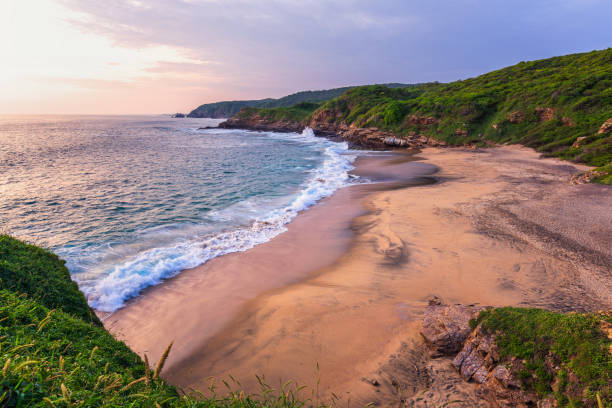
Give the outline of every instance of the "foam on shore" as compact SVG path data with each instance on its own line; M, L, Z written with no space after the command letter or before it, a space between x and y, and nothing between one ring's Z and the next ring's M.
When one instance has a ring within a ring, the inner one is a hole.
M270 132L269 137L295 141L317 145L323 151L324 159L320 166L312 170L311 174L288 204L280 208L270 208L269 204L262 209L255 203L243 202L219 212L210 215L222 218L229 213L245 210L239 207L250 206L253 213L262 212L251 217L246 225L219 232L187 239L175 245L155 247L141 252L125 261L113 266L98 279L79 282L81 289L86 295L91 306L100 311L112 312L124 306L127 300L136 296L145 288L157 284L183 270L200 265L213 258L229 253L247 250L257 245L268 241L286 230L286 226L299 212L308 208L324 197L328 197L338 189L350 183L349 171L353 168L352 163L356 157L356 153L347 154L348 146L345 142L339 143L316 137L311 129L307 128L300 134L294 133L280 134Z

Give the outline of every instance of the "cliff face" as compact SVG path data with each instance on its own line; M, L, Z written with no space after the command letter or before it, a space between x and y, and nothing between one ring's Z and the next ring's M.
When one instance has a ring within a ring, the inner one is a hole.
M436 118L423 116L411 115L410 120L418 125L414 130L400 135L392 130L383 130L377 127L369 126L360 127L354 121L348 125L346 121L340 120L341 114L338 110L321 108L314 112L310 119L306 122L308 127L312 128L316 134L325 135L337 135L350 142L363 147L375 147L379 148L390 147L394 147L417 148L425 146L446 146L445 142L433 139L425 135L422 131L428 128L428 126L436 122Z

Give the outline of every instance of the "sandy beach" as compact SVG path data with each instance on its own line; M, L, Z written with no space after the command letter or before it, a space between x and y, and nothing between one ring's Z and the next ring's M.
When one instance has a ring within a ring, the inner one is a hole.
M584 311L612 308L611 188L599 185L570 185L569 178L586 167L541 157L529 148L510 146L482 150L426 148L416 156L382 154L360 160L355 173L385 183L344 188L298 216L280 236L249 251L222 256L156 286L104 320L106 328L140 354L156 360L170 341L175 343L163 377L184 389L206 390L210 375L222 380L232 374L246 391L258 392L256 374L264 375L270 384L290 379L313 387L318 380L321 399L339 398L358 406L371 402L387 406L412 400L412 406L429 406L460 398L466 406L480 406L469 385L461 381L446 359L430 360L418 332L421 318L429 299L436 296L448 303L531 306L563 311Z

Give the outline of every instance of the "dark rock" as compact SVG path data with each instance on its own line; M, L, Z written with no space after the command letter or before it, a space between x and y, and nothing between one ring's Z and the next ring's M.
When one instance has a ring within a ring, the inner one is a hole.
M517 380L511 373L509 369L504 365L498 365L493 369L491 373L492 377L502 383L504 387L517 389L520 388L520 384Z
M478 349L472 349L470 353L465 356L459 368L462 376L465 380L470 380L477 371L482 368L484 364L484 359L479 355Z
M501 407L525 407L534 406L537 399L534 393L525 391L521 386L519 381L513 373L521 371L511 369L500 363L498 349L493 334L485 333L479 325L469 336L462 349L452 362L453 366L457 369L465 380L472 380L479 385L479 391L485 399L491 402L492 406ZM522 362L513 359L510 363L522 369Z

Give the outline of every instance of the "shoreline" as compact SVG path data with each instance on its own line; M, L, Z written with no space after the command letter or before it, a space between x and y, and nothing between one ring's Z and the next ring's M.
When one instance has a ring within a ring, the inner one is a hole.
M358 157L350 173L369 178L374 184L358 184L345 186L300 213L287 226L287 231L246 251L227 254L214 258L199 266L185 270L157 285L146 288L139 296L129 301L126 306L112 313L104 312L97 313L108 330L116 337L126 342L130 348L142 356L146 353L151 361L157 359L170 341L175 342L166 366L168 371L172 369L173 364L194 353L201 343L223 329L237 315L244 304L265 292L290 285L306 278L314 271L331 265L347 251L354 236L352 220L366 211L361 204L362 198L374 191L398 188L432 181L421 178L437 171L436 167L413 162L411 154L386 152ZM379 167L386 162L391 162L390 167L413 168L408 172L380 172ZM206 311L204 317L194 314L193 310ZM184 298L189 298L188 307L184 307Z
M392 188L367 192L361 197L366 211L356 212L350 227L352 238L338 259L285 284L279 284L242 303L235 316L213 333L203 326L190 329L191 352L179 352L169 364L164 377L184 389L206 390L209 376L225 379L232 374L247 392L259 391L254 374L265 375L270 384L289 379L311 386L320 378L322 398L331 398L332 392L358 404L372 402L383 404L419 397L437 405L457 398L478 405L472 389L458 377L447 360L428 360L419 333L421 317L430 297L438 297L449 303L539 307L562 311L589 311L612 307L612 277L606 272L612 264L612 255L606 243L612 229L605 204L612 191L601 185L569 185L569 178L584 167L554 159L542 159L531 149L509 146L483 150L426 148L418 154L419 164L430 163L440 168L439 183L408 188L400 184ZM168 342L135 329L131 338L116 327L106 326L133 348L137 340L156 344L134 350L142 354L144 348L153 361ZM168 290L159 299L174 297L181 308L198 313L196 297ZM322 208L337 194L306 211L318 225L329 225ZM159 324L153 302L141 306L141 318ZM244 257L273 241L235 256ZM116 322L130 327L130 320L119 317ZM279 254L271 251L266 259L278 259ZM222 305L212 313L224 312Z

